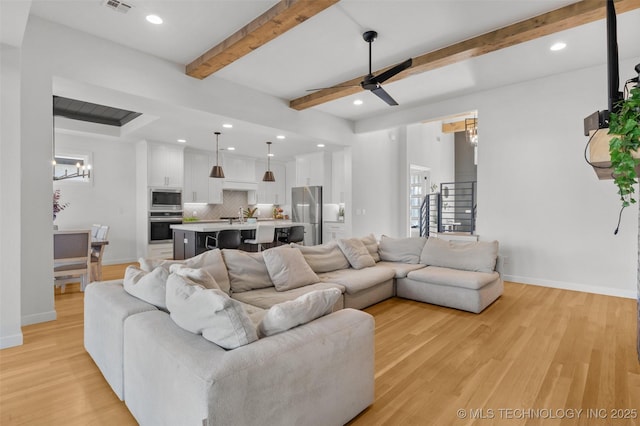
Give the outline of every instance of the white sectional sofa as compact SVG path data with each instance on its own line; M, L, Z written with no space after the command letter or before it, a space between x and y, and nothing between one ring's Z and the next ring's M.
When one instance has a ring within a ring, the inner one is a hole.
M390 238L382 235L379 245L373 235L308 247L294 244L249 254L235 250L213 250L186 261L140 260L141 269L129 267L124 280L91 283L85 291L85 347L118 397L123 401L140 424L221 424L338 425L346 423L373 402L374 376L374 325L372 316L359 310L395 295L478 313L503 294L502 280L496 269L498 243L452 243L430 238Z

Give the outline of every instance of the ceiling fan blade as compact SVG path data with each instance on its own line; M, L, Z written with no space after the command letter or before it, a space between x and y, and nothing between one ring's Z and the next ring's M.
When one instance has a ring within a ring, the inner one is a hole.
M397 65L375 77L375 79L378 83L382 83L392 77L408 68L412 66L412 58L409 59Z
M381 87L377 87L379 88L372 89L371 92L373 93L388 104L388 105L393 106L395 106L399 104Z

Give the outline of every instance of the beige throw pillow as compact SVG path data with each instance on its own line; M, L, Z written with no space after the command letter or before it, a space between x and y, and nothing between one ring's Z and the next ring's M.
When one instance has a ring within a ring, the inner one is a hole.
M313 246L305 246L292 243L291 246L300 250L306 261L314 272L317 273L329 272L342 269L346 269L350 266L349 262L340 249L336 241L332 241L325 244Z
M277 291L284 291L319 282L319 278L307 263L299 249L286 246L269 249L263 252L263 257L270 277Z
M229 293L230 287L228 272L220 250L221 249L214 249L203 252L199 255L188 259L182 260L149 259L141 258L139 260L141 270L151 271L160 265L169 272L171 265L178 264L191 268L197 269L201 268L206 270L215 280L222 291Z
M333 307L342 293L337 289L333 288L329 289L312 291L293 300L277 304L273 306L267 311L258 327L258 332L260 337L264 337L279 333L309 322L332 312Z
M167 310L166 301L166 283L169 273L163 267L158 267L149 272L143 270L135 266L131 265L126 268L123 283L125 291L134 296L163 310Z
M378 243L373 233L361 238L361 240L376 263L380 261L380 257L378 251Z
M348 260L351 266L355 269L362 269L368 267L375 266L375 261L361 240L357 238L352 238L350 239L342 239L338 240L338 245Z
M430 237L424 247L421 254L420 263L430 266L436 266L471 271L491 273L495 269L499 246L497 241L487 242L460 242L448 241L438 238Z
M179 327L196 334L201 334L206 339L225 349L233 349L250 343L258 339L256 328L240 302L232 299L224 292L214 289L207 289L200 285L196 284L184 277L174 273L170 275L167 281L166 292L167 306L170 312L170 316Z
M204 269L198 269L190 268L186 267L181 264L175 264L170 266L170 273L179 275L191 281L195 284L201 285L206 288L213 289L221 290L215 279Z
M382 234L379 246L380 259L384 261L408 263L411 264L416 264L420 263L420 258L422 250L428 238L422 237L392 238Z
M252 253L234 249L223 249L222 254L228 270L231 292L238 293L273 286L269 273L265 264L262 252Z

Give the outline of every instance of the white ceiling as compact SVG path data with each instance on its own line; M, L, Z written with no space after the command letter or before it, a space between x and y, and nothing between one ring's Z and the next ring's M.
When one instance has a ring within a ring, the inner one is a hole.
M449 0L445 1L427 0L343 0L216 73L217 77L287 100L308 94L307 89L330 86L367 73L368 49L360 34L367 29L376 30L380 35L373 45L373 70L378 69L571 3L576 0L535 1L531 0ZM121 14L102 6L102 0L32 0L31 14L110 40L182 65L187 64L278 2L274 0L202 0L124 1L135 6L128 14ZM602 63L606 61L605 32L604 20L385 85L386 89L401 105L391 108L371 93L365 92L314 107L318 110L353 121L433 101ZM153 111L159 118L136 132L132 136L175 142L173 138L190 133L204 147L210 148L211 117L194 117L190 120L170 118L174 112ZM640 9L618 16L618 39L621 58L640 58ZM279 131L243 123L232 131L237 135L248 126L253 140L272 140ZM316 141L296 139L294 134L282 146L288 155L315 148ZM143 18L149 13L159 14L165 23L158 26L148 24ZM564 40L569 46L561 52L549 52L550 43ZM364 105L354 106L352 102L356 98L364 100ZM262 148L246 146L248 151L262 152ZM231 131L225 137L231 145L234 135Z

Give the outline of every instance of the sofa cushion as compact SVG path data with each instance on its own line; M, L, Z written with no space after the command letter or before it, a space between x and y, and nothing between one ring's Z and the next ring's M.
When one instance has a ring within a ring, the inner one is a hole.
M425 268L410 272L407 276L407 278L417 281L445 286L460 287L475 290L479 289L501 277L496 271L490 273L469 271L432 266L427 266Z
M135 266L131 265L126 268L123 282L123 286L126 292L136 297L161 309L166 310L166 282L169 275L168 271L161 267L157 267L150 272L145 271Z
M431 266L445 267L462 270L483 272L490 273L495 269L498 252L498 241L486 242L460 242L448 241L437 238L429 238L422 251L420 259L420 263Z
M196 269L187 267L182 264L175 264L170 266L170 273L174 273L183 277L191 281L195 284L201 285L206 288L215 289L221 290L219 286L213 277L204 269L200 268Z
M228 270L231 292L238 293L268 287L274 287L263 258L262 252L252 253L234 249L223 249L222 254Z
M171 264L180 264L187 267L196 269L201 268L205 269L215 280L222 291L229 293L230 287L228 272L223 259L220 249L213 249L191 258L183 260L146 259L141 257L139 261L141 269L147 271L153 271L156 267L161 266L169 272Z
M333 307L337 300L342 296L342 292L334 288L329 289L312 291L293 300L280 303L273 306L267 311L258 327L258 332L260 337L264 337L279 333L309 322L332 312Z
M167 305L171 317L177 325L186 330L196 334L201 334L206 339L225 349L233 349L250 343L258 339L256 328L241 304L220 290L212 289L207 289L177 274L171 274L167 281Z
M409 272L416 270L421 269L426 266L422 264L412 264L397 262L379 261L376 266L381 266L386 267L392 269L395 273L395 278L402 278L406 277Z
M338 288L343 294L346 288L340 284L320 282L306 286L297 288L291 290L278 292L274 287L260 289L239 293L233 293L232 296L235 299L260 308L267 309L275 305L289 300L293 300L305 294L315 290L321 290L331 288ZM335 309L342 309L341 305Z
M348 260L351 266L355 269L362 269L368 267L374 266L376 262L375 261L361 240L357 238L353 238L349 239L338 239L338 245Z
M378 243L373 233L369 235L361 238L361 240L371 255L375 262L380 262L380 257L378 251Z
M299 249L286 246L269 249L263 252L264 261L270 277L277 291L284 291L319 282L320 280L305 260Z
M349 262L338 246L337 242L333 241L325 244L314 246L304 246L292 243L291 246L300 250L306 261L315 273L327 272L336 270L349 268Z
M393 279L395 273L393 269L378 265L358 270L353 268L319 274L318 275L321 281L335 283L343 285L346 289L346 294L353 294L370 288L376 285Z
M420 259L421 253L428 238L420 237L392 238L382 234L378 249L381 261L400 262L412 264L420 263Z

